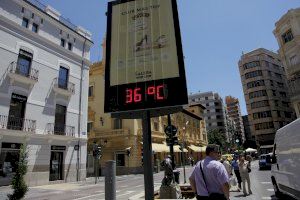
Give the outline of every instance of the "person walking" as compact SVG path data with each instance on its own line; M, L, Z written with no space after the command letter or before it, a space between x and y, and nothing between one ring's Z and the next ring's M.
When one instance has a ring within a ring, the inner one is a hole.
M223 156L222 159L222 163L224 166L228 174L228 177L230 177L232 173L232 169L230 164L228 160L227 159L228 157L227 156Z
M233 160L231 165L233 169L233 170L238 182L238 191L242 190L241 189L241 185L242 181L240 174L238 162L238 156L234 156L234 160Z
M219 145L209 144L206 149L206 157L204 160L197 162L194 168L192 173L189 178L191 186L196 195L197 199L206 200L229 200L229 179L228 174L223 164L218 161L220 157L220 149Z
M252 194L250 180L249 172L251 171L250 165L249 161L245 160L245 157L243 156L241 156L239 162L239 167L240 175L242 180L243 186L243 190L244 196L247 196L246 187L246 183L247 181L248 190L248 194L250 195Z

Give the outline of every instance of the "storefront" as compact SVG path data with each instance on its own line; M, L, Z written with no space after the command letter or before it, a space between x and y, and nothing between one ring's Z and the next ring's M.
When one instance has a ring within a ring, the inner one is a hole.
M62 180L64 179L63 169L64 153L66 149L66 146L51 146L51 150L50 165L50 170L49 181L53 181Z
M18 165L20 149L21 145L20 143L7 143L3 142L2 144L0 156L0 186L9 185L10 185L13 177L16 171Z

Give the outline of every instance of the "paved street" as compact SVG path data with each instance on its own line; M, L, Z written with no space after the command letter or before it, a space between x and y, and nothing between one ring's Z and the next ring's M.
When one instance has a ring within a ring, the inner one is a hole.
M258 161L254 161L252 164L252 171L250 174L251 187L253 194L249 196L245 197L244 197L242 192L238 192L232 191L230 195L231 195L231 200L269 200L275 200L277 199L274 194L274 190L271 181L270 176L271 178L271 174L270 170L266 170L260 171L258 169ZM288 200L291 198L287 197L283 197L282 200Z
M31 187L25 199L28 200L95 200L104 199L105 195L104 181L103 177L100 177L98 185L93 183L94 179L90 179L86 182L82 183L70 183L62 184L50 185L35 187ZM274 193L273 187L270 181L270 170L260 171L258 169L258 162L254 161L252 165L251 182L253 194L249 196L244 197L242 192L237 192L234 187L231 192L231 199L234 200L268 200L266 199L276 200ZM126 176L121 176L117 177L117 200L138 199L144 199L143 194L144 188L143 179L143 175L130 175ZM158 190L160 185L161 180L163 176L163 172L154 175L154 185L156 190ZM7 191L7 188L3 187L0 190L0 200L5 199L5 191ZM192 169L191 167L186 167L186 178L187 182ZM180 168L181 174L180 181L182 184L184 180L183 175L183 170L184 169ZM289 200L288 196L281 199L284 200Z

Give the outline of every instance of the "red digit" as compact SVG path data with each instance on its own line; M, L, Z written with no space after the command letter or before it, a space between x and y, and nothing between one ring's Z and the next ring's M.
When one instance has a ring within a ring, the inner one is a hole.
M155 99L155 87L153 86L149 86L151 87L148 87L147 91L147 95L153 95Z
M164 85L159 85L158 87L157 85L156 94L157 100L164 100Z
M132 93L132 89L126 89L126 103L132 103L133 100L132 95L133 91Z
M140 102L142 99L142 95L138 93L141 89L142 88L137 88L135 89L134 90L134 102Z

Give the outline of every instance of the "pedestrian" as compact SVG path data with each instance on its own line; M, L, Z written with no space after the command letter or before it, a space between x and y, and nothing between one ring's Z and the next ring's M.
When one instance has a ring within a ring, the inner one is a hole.
M243 186L243 190L244 196L247 196L246 187L246 183L247 181L248 190L248 194L250 195L252 194L250 180L249 172L251 171L250 165L249 161L245 160L245 157L243 156L241 156L239 162L239 167L240 175L242 180Z
M238 160L238 156L234 156L234 159L231 164L232 167L235 175L237 179L238 183L238 191L242 190L241 189L241 184L242 182L239 169Z
M197 162L190 177L189 178L191 186L196 195L197 199L206 200L229 200L229 179L228 174L223 164L218 161L219 159L220 149L219 145L209 144L206 149L206 157L204 160Z
M194 160L195 159L191 158L191 166L194 166Z
M230 177L232 173L232 169L230 164L228 160L227 161L227 156L223 156L222 159L222 163L224 166L228 174L228 177Z

